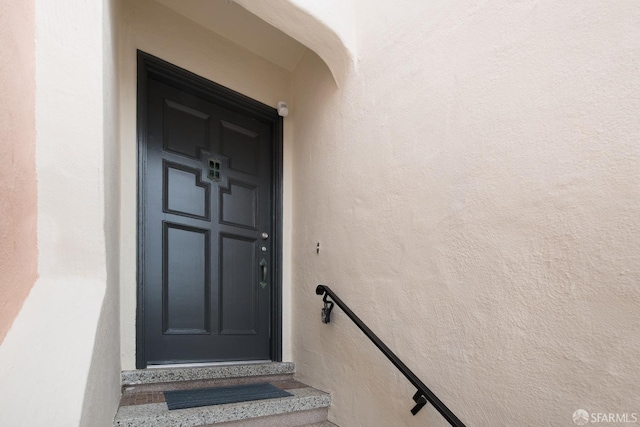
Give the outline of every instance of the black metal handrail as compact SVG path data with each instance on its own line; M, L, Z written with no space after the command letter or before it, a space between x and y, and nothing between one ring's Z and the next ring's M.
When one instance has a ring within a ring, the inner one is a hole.
M447 407L380 339L376 334L371 331L364 323L328 286L322 285L318 285L316 289L316 295L323 295L324 307L322 310L322 319L323 323L330 323L330 314L335 302L356 325L400 371L418 390L413 397L416 404L411 411L414 416L429 402L448 421L451 426L458 427L466 427ZM328 296L332 300L327 300Z

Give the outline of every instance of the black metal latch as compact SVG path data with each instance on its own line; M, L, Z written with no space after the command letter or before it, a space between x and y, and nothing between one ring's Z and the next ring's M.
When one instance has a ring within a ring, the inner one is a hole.
M328 301L327 299L328 295L326 293L323 298L324 306L321 311L322 313L322 322L326 324L330 322L330 318L331 312L334 306L334 302L332 301Z

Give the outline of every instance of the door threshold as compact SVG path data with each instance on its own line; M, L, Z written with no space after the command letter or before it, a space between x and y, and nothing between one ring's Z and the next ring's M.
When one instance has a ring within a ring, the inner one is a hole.
M248 361L240 361L218 362L212 362L190 363L167 364L157 365L148 365L147 369L181 368L200 367L212 367L225 366L242 365L257 364L272 363L272 360L250 360Z

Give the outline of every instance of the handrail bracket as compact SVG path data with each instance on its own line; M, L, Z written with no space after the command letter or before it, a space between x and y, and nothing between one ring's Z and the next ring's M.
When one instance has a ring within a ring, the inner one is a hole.
M428 402L427 398L425 396L420 390L416 390L418 391L414 394L413 399L416 403L416 404L411 410L412 415L416 415Z
M324 307L322 310L322 322L325 324L330 323L331 317L331 312L334 306L334 302L329 300L327 300L328 294L325 293L324 298L323 296Z

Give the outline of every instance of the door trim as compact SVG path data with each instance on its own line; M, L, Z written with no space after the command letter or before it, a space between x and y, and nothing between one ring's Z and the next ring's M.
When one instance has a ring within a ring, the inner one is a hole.
M248 115L253 118L271 125L273 132L272 139L273 143L272 186L273 201L271 217L274 252L273 280L274 284L271 288L270 358L274 361L282 361L282 248L283 178L283 120L277 113L276 109L190 72L144 52L137 50L137 152L138 156L137 171L137 295L136 322L136 369L146 369L146 355L144 345L144 246L144 230L142 226L146 205L142 191L146 174L146 156L147 112L147 98L147 81L150 77L234 111Z

